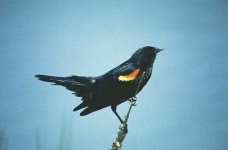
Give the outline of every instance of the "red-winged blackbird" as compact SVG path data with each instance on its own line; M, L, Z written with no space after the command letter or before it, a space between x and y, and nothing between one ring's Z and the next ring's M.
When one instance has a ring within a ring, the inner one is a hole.
M35 75L40 80L54 83L54 85L61 85L74 92L75 96L82 97L82 103L75 108L74 107L74 112L80 109L85 108L80 114L82 116L86 115L90 113L101 109L110 106L112 110L121 122L122 124L122 120L116 111L116 106L126 101L130 98L135 96L144 86L147 83L151 76L153 64L156 57L156 54L163 49L147 46L137 50L129 59L115 68L102 75L97 77L75 76L63 77L59 77L43 75ZM141 83L139 86L139 82Z

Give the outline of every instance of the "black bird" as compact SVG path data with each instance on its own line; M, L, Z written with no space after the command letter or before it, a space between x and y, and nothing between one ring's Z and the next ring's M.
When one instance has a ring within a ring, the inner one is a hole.
M65 87L69 90L74 92L75 96L82 97L82 100L81 104L74 108L74 112L80 109L85 108L80 114L82 116L86 115L90 113L101 109L110 106L112 110L119 119L122 124L124 122L120 117L116 111L117 105L118 105L126 101L130 98L135 96L139 92L140 92L150 78L152 73L153 64L157 53L163 50L155 47L147 46L137 50L129 59L115 68L102 75L97 77L75 76L63 77L59 77L43 75L38 75L34 76L40 80L54 83L54 85L61 85Z

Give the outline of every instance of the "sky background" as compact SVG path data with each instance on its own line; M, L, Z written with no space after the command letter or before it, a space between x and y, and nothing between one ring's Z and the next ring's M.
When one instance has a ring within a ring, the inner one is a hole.
M138 96L137 106L133 108L129 121L129 132L124 142L123 149L128 150L225 150L228 146L228 78L227 11L228 3L224 0L169 0L165 1L155 0L118 0L114 1L96 0L81 1L77 0L48 0L44 1L38 0L0 0L0 104L0 150L54 150L63 147L68 150L108 150L118 130L119 122L109 107L81 118L78 112L72 112L73 108L80 103L80 98L76 97L64 88L51 85L47 83L41 82L34 78L34 74L45 74L61 76L78 75L95 76L103 74L129 58L138 48L148 45L166 48L164 52L159 53L155 61L152 78ZM117 108L122 117L126 114L129 104L126 102Z

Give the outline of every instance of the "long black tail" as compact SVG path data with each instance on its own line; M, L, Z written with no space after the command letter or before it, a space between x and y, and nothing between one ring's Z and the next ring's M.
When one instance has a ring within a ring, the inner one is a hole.
M53 85L60 85L65 87L69 90L75 92L72 94L74 94L79 97L82 97L83 102L74 109L74 111L76 111L80 109L88 106L88 102L90 97L90 95L92 92L92 84L93 84L95 79L91 77L74 76L66 77L59 77L44 75L36 75L35 78L36 76L39 80L53 83Z

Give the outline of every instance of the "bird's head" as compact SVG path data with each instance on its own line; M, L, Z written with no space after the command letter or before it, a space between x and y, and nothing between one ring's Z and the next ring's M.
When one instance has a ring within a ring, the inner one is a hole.
M143 47L139 49L134 53L130 59L134 61L137 65L144 67L147 67L152 65L156 57L156 54L164 49L160 49L155 47L148 46L144 46L146 47Z

